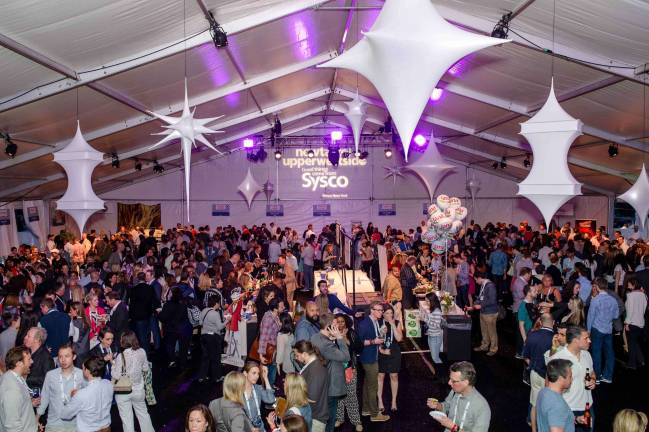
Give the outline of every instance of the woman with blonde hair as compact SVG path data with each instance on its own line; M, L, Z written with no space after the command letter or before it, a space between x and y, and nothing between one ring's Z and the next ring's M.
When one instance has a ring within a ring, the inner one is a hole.
M208 290L208 289L212 287L212 280L209 275L205 272L200 275L198 283L198 287L200 291L204 292Z
M253 432L253 427L244 410L244 392L246 384L246 379L243 373L232 371L227 374L223 383L223 397L212 401L209 405L209 409L216 421L216 428L217 432Z
M572 297L568 303L569 314L566 315L561 321L569 325L578 326L583 326L585 322L584 304L580 297Z
M87 295L85 299L86 306L84 313L90 325L89 341L90 339L89 348L91 349L99 343L97 337L99 333L107 324L108 316L103 308L99 304L99 297L92 289Z
M615 417L613 424L613 432L645 432L648 424L648 416L642 412L636 411L632 409L622 409Z
M308 397L308 388L305 379L300 375L296 373L290 373L286 375L284 383L284 390L286 397L286 410L285 415L298 415L304 418L309 432L312 430L312 412Z

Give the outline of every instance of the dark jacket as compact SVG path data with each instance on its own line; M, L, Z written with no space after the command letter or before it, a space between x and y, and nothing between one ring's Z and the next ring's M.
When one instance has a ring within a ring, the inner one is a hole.
M402 301L404 309L407 308L411 308L415 306L414 303L415 297L413 291L417 284L416 276L413 270L408 264L402 266L400 273L400 281L403 293Z
M252 432L252 425L245 412L242 406L229 400L222 398L211 401L208 407L215 420L217 432Z
M363 344L363 348L359 359L362 364L378 363L378 345L372 345L364 346L364 341L376 339L378 335L372 319L368 316L358 324L358 333L361 344Z
M128 290L129 318L134 321L142 321L149 320L153 314L154 310L159 307L160 302L157 300L154 289L148 284L144 282L140 282Z
M42 389L46 373L56 367L53 360L45 345L42 345L37 351L32 354L33 363L31 367L30 372L26 380L27 385L32 389L37 388Z
M301 373L307 384L308 397L312 409L313 419L326 423L329 417L328 404L328 387L329 375L327 369L322 364L318 358L307 366Z
M357 367L357 356L359 356L363 350L364 347L363 342L356 331L353 329L348 329L348 334L347 334L349 341L348 347L350 355L350 365L353 369Z
M101 344L98 344L89 351L87 358L97 357L103 359L107 353L104 350ZM111 371L112 367L112 363L107 363L105 371L103 378L108 380L112 379L112 373ZM113 347L111 350L112 354L116 353Z
M110 316L110 320L108 323L109 328L113 329L114 336L114 340L119 344L120 336L128 329L129 321L129 312L125 303L124 302L120 302Z
M70 325L70 317L66 314L55 309L53 309L41 317L40 324L47 332L47 338L45 342L46 347L49 348L51 356L53 357L57 356L59 347L69 341Z
M484 283L484 287L481 287L478 292L478 296L476 297L475 304L481 305L480 313L485 314L493 314L498 313L499 309L498 305L497 292L495 284L488 280Z
M645 292L649 292L649 269L645 269L639 271L635 273L635 277L640 284L645 290Z
M163 328L165 332L177 333L190 332L192 331L192 327L189 321L186 304L173 301L166 302L158 316L159 321L163 324Z

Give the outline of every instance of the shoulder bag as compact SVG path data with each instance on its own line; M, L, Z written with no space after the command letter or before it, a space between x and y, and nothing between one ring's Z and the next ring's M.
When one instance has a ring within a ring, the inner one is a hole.
M126 372L126 362L124 352L122 351L121 355L123 363L122 368L121 377L113 381L113 389L115 394L127 394L132 392L132 382L130 378Z

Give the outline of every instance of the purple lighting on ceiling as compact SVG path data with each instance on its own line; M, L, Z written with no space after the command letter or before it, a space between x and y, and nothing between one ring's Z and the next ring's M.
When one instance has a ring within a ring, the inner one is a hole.
M433 91L430 98L433 101L439 101L442 97L444 93L444 90L436 87Z
M254 147L254 143L253 139L247 138L243 140L243 147L247 149L250 149Z
M293 23L293 32L295 36L298 53L301 58L306 59L312 57L312 48L310 44L309 37L310 35L307 26L302 19L296 19Z
M331 138L332 142L338 141L342 139L342 135L343 137L342 131L338 130L336 130L331 132Z
M413 140L417 146L422 147L426 144L427 141L425 137L421 134L417 134L414 138Z

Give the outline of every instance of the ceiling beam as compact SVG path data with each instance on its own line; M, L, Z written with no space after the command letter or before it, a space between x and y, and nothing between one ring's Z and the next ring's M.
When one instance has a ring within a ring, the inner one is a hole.
M242 116L223 121L213 126L216 130L229 128L263 116L269 113L276 113L282 110L325 96L330 92L330 88L325 88L302 96L267 108L261 112L256 111ZM43 179L25 183L18 186L0 191L0 196L7 196L54 181L66 178L65 173L61 172L46 177ZM119 154L120 160L136 157L146 153L152 152L151 146L145 146ZM318 113L325 109L324 104L314 109L307 111L308 115ZM112 163L112 158L106 158L101 165L107 165ZM267 130L268 126L258 128L262 131ZM216 140L214 146L218 145L219 140ZM287 122L294 121L287 118Z
M211 90L200 95L195 96L190 99L190 106L195 106L211 102L248 88L267 83L271 81L309 68L335 57L335 52L326 52L305 61L293 64L267 72L251 78L246 82L241 82ZM85 132L84 136L88 142L155 120L152 116L146 114L124 120L90 132ZM0 161L0 170L23 163L54 152L68 144L71 138L55 144L55 147L42 148L23 154L19 154L14 158ZM168 116L182 111L185 101L172 104L158 112Z
M209 32L207 29L192 37L182 44L182 40L154 48L145 52L135 53L127 58L117 59L102 67L94 67L92 71L84 72L67 71L71 74L76 74L76 78L68 77L58 82L41 86L30 92L5 103L0 102L0 112L6 111L92 82L110 77L137 67L171 56L207 43L213 43ZM227 34L232 35L242 32L316 6L325 3L330 0L292 0L282 2L269 8L245 16L226 23L220 23Z
M449 121L428 116L422 116L421 120L426 122L460 132L464 134L477 137L487 141L513 148L527 152L531 152L528 142L522 142L486 132L477 132L469 127ZM574 165L606 174L620 177L626 180L635 181L636 176L631 174L621 172L614 169L577 158L569 156L567 161ZM385 109L385 105L380 101L362 96L361 99L367 103ZM347 90L337 88L334 93L347 97L354 97L355 94Z
M20 43L3 34L0 34L0 45L14 52L19 55L36 63L46 68L54 71L64 76L73 80L77 80L78 78L77 74L73 69L54 60Z

